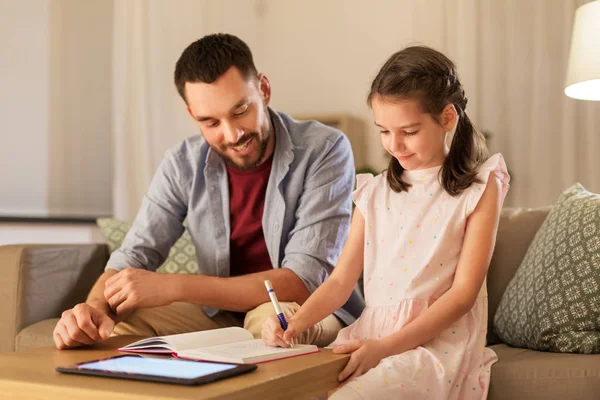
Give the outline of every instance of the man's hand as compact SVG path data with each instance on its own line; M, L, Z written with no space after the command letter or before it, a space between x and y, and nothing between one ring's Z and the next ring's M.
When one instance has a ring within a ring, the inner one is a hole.
M172 284L177 277L169 274L159 274L145 270L132 268L128 268L112 276L106 280L104 294L105 298L113 312L120 318L125 315L138 308L150 308L167 305L171 304L175 299L177 288Z
M55 327L53 334L53 339L56 346L59 350L97 343L101 342L108 338L114 327L115 323L104 311L97 309L85 303L80 303L73 308L63 312L60 320Z
M345 380L349 381L364 374L374 367L378 365L381 360L387 356L386 350L380 340L353 340L353 341L335 348L332 352L337 354L352 353L351 357L343 371L337 376L340 382Z

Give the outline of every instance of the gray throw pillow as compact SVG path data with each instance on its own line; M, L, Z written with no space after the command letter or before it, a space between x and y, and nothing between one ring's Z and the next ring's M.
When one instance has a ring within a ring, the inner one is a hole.
M516 347L555 352L582 353L600 353L600 195L589 192L581 184L575 184L561 195L535 236L522 262L503 295L494 319L494 330L503 342Z

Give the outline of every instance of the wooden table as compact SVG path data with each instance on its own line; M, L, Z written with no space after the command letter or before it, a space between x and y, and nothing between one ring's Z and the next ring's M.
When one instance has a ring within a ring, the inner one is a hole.
M53 348L42 348L13 353L0 353L0 398L21 399L140 399L285 399L310 399L325 394L337 386L337 375L346 364L349 355L336 355L326 348L317 353L259 364L257 370L250 373L195 387L189 387L181 385L134 381L121 379L63 374L55 371L56 366L67 366L77 363L120 354L113 350L140 338L128 336L111 338L101 344L86 348L59 351Z

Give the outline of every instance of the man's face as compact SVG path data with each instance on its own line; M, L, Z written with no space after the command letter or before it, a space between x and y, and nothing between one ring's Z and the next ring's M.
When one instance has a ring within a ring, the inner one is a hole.
M236 67L231 67L214 82L210 84L199 82L194 83L186 82L185 91L187 102L187 109L198 125L202 134L209 145L228 162L239 169L246 170L253 169L268 158L273 153L274 145L274 137L267 107L270 100L270 85L266 76L260 74L256 77L244 78Z

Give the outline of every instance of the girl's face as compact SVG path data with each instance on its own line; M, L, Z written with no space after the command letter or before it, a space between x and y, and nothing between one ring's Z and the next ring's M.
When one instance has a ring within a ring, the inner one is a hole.
M409 99L396 99L375 95L372 99L371 106L374 116L374 123L380 128L382 144L386 151L396 158L404 170L418 170L437 166L442 164L448 151L445 141L446 133L452 130L456 122L456 109L450 104L445 107L440 116L440 122L433 118L431 114L423 113L417 100Z

